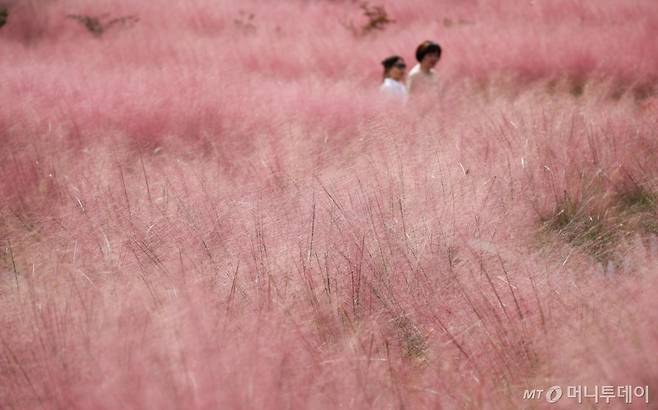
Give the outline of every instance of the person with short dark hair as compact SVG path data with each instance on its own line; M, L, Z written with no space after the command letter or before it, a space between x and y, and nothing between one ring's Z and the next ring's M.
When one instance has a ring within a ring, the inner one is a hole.
M9 15L8 11L8 8L5 6L0 5L0 28L6 24Z
M439 44L431 41L425 41L418 46L416 50L416 57L418 64L412 68L408 76L407 83L408 92L411 94L419 92L435 85L437 81L434 68L440 59L442 50Z
M383 74L384 80L380 87L380 91L390 96L395 98L404 103L407 101L408 95L407 90L403 82L406 74L406 64L403 58L397 55L394 55L387 58L380 63L383 65L384 70Z

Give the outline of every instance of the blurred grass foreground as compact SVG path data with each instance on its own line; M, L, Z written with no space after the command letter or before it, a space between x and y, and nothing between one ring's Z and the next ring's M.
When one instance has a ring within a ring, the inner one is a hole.
M658 382L656 321L658 309L658 134L658 4L654 1L409 1L147 1L25 0L0 3L0 408L17 409L196 409L403 409L511 409L548 406L546 400L524 401L525 390L574 385L648 386L649 404L636 395L629 408L651 407ZM438 86L403 108L380 100L380 60L394 53L413 63L416 44L429 39L440 42L444 52L437 68ZM625 398L615 397L609 406L626 409ZM564 393L562 408L575 406Z

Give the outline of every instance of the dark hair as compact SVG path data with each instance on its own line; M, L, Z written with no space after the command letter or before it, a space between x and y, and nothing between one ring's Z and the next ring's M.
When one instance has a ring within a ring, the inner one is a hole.
M418 62L421 62L427 54L438 54L439 58L441 56L442 50L439 44L431 41L425 41L418 46L416 50L416 58Z
M384 71L383 75L385 79L386 78L389 72L399 61L403 60L403 58L398 55L394 55L385 59L380 63L384 66Z

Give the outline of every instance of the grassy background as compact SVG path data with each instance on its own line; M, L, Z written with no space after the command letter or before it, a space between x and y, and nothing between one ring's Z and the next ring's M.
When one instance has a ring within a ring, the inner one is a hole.
M264 1L116 2L51 0L7 2L7 22L0 30L0 329L0 408L521 408L524 389L577 384L657 386L655 322L658 260L656 99L658 10L655 1L418 2ZM416 44L434 38L444 46L436 91L404 108L379 101L380 59L396 52L411 62Z

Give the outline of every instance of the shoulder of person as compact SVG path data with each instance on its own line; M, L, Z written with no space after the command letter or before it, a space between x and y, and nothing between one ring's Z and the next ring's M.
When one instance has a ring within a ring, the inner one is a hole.
M381 83L380 88L380 90L391 90L395 89L395 85L393 81L391 79L387 78Z

